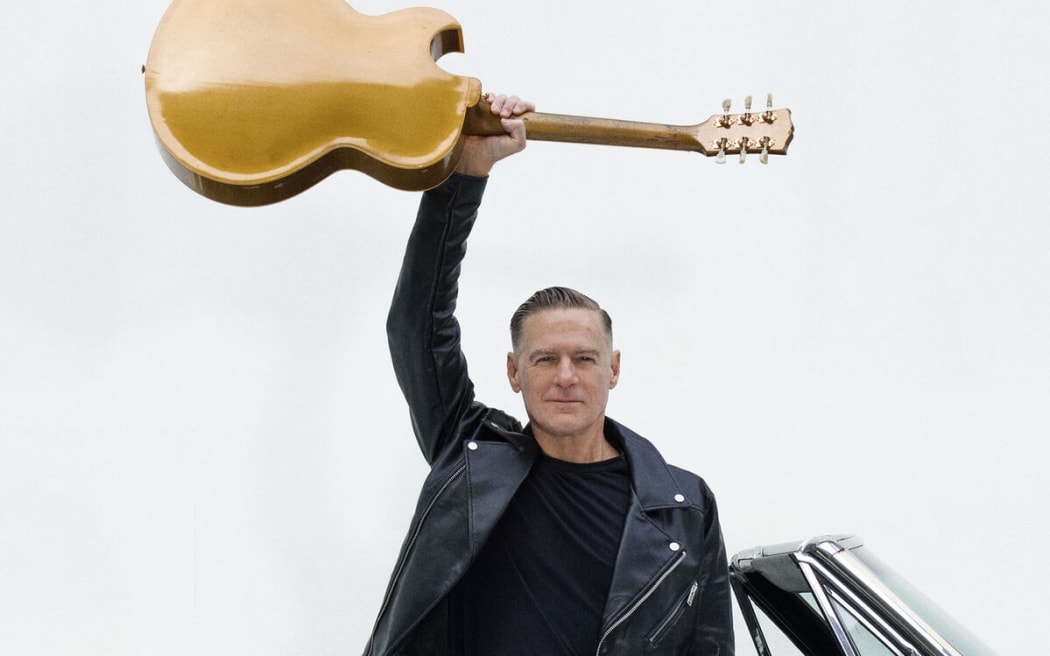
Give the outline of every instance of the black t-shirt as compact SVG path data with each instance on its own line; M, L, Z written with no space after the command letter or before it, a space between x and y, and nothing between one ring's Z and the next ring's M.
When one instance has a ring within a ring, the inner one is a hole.
M541 453L463 581L466 654L473 656L585 656L596 651L604 609L630 497L630 479L624 456L601 462L581 464L556 460Z

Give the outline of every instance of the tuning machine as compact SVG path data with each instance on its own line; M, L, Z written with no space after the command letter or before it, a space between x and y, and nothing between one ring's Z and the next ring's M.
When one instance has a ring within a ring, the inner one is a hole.
M725 99L722 103L722 107L723 113L719 120L717 121L716 126L720 128L731 128L735 122L734 117L729 113L732 105L731 99Z
M744 98L744 112L738 115L730 114L732 103L729 98L722 102L723 113L715 122L716 129L728 131L714 140L714 146L717 150L716 163L725 164L727 153L739 153L739 163L745 163L749 152L759 153L759 161L763 164L767 164L770 150L774 143L773 138L764 133L763 125L772 126L777 120L777 114L773 111L772 94L768 93L766 99L766 110L762 112L752 112L753 98L749 95ZM731 138L742 132L738 138Z

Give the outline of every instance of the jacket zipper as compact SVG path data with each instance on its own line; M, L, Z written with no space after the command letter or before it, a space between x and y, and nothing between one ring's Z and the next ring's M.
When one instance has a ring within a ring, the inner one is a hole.
M463 474L467 464L463 464L454 472L450 476L434 495L423 512L412 533L411 537L395 570L388 590L382 604L372 632L373 637L379 624L387 609L391 597L410 554L421 532L423 525L432 509L450 485ZM373 643L369 648L370 654L374 648Z
M691 607L698 589L698 583L694 581L688 591L680 597L673 608L660 623L650 634L648 640L651 645L655 645L663 638L666 631L680 619L686 608Z
M654 583L643 595L638 601L634 604L622 615L602 634L595 652L596 656L600 656L603 645L608 636L634 614L641 605L651 597L660 586L681 563L687 555L684 550L679 552L677 559Z

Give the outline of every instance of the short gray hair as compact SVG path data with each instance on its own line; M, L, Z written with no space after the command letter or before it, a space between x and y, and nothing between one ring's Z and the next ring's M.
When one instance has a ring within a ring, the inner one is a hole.
M510 325L512 347L516 353L520 343L525 321L529 316L541 310L554 309L571 309L575 308L595 311L599 313L607 337L612 343L612 321L610 316L596 301L582 293L567 287L554 286L543 289L536 292L520 305L511 318Z

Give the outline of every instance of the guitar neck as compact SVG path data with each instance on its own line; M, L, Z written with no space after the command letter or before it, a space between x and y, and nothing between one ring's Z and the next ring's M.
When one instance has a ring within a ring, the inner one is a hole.
M764 149L771 154L785 154L793 132L788 109L778 109L762 113L733 115L716 115L697 125L673 125L590 117L532 112L519 116L526 123L526 135L529 140L604 145L699 152L710 157L722 153L760 152ZM484 100L468 110L463 132L468 135L487 136L503 134L499 119L491 114L488 103Z

